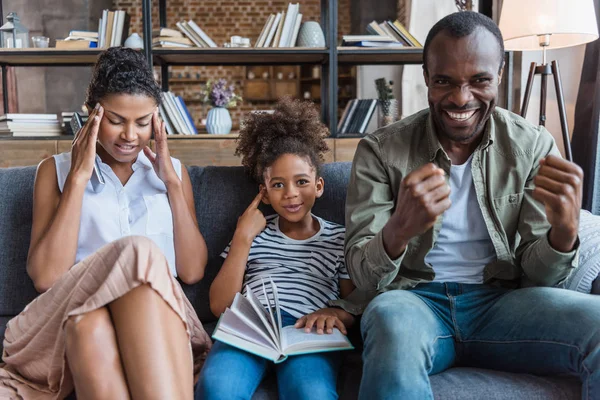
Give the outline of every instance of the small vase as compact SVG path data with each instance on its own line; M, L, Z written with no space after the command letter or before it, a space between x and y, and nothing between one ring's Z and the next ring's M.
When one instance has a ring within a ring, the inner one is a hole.
M308 21L303 23L302 23L298 36L296 43L297 47L326 47L324 34L318 22L314 21Z
M206 122L206 129L209 134L226 134L230 133L232 126L232 120L229 112L227 108L221 107L214 107L208 111Z
M393 99L389 100L379 100L378 115L378 127L380 128L388 125L395 122L399 119L399 107L397 99Z
M125 40L124 45L124 47L126 47L134 49L143 49L144 43L143 44L143 40L137 33L133 33Z

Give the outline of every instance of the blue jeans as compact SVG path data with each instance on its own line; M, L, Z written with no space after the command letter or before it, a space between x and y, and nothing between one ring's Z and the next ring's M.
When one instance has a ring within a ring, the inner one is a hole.
M208 355L200 375L195 392L195 400L214 400L218 399L227 400L250 399L266 374L268 368L273 364L277 377L279 399L337 399L336 383L341 357L338 352L312 354L293 356L279 364L274 364L270 361L221 342L217 341L212 348ZM294 325L297 319L281 310L283 326Z
M562 289L538 287L514 290L486 286L451 283L429 283L418 285L414 289L389 291L376 297L366 309L361 322L361 328L364 344L364 364L359 399L399 398L409 400L433 399L429 376L443 371L456 364L460 365L543 375L569 374L579 377L582 382L582 399L600 399L600 297Z

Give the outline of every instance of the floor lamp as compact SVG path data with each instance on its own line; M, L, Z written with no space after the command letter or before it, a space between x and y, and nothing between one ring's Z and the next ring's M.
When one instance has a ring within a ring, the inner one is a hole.
M542 64L532 63L530 67L528 78L520 114L525 118L530 98L534 79L536 75L541 75L541 83L539 124L544 126L546 121L546 111L547 83L548 77L553 77L557 100L566 160L572 161L569 131L567 122L564 98L557 60L547 63L546 50L575 46L590 42L598 38L598 29L593 0L503 0L499 26L504 38L505 49L515 51L542 50Z

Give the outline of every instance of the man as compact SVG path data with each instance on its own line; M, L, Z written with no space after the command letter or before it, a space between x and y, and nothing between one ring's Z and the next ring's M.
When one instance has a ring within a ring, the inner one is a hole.
M364 369L360 392L360 399L398 398L423 400L433 398L429 377L456 364L538 374L572 374L581 378L584 399L600 399L600 297L549 287L561 283L577 267L579 218L583 175L579 166L561 159L550 133L495 105L502 76L504 48L500 31L491 19L475 12L461 12L445 17L430 30L424 48L424 77L428 90L429 108L363 138L356 152L348 191L346 217L346 258L350 276L359 289L382 292L368 306L360 323L364 342ZM513 289L523 280L542 287Z

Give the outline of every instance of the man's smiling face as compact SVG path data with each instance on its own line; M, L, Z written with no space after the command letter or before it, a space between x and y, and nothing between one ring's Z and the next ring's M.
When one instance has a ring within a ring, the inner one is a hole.
M492 33L483 28L477 28L472 34L459 38L455 38L442 31L431 41L427 56L427 70L423 72L428 90L428 100L437 134L456 142L468 143L480 137L488 120L496 105L498 90L502 72L499 68L499 46L496 39Z

